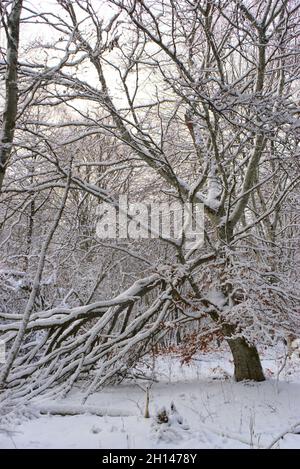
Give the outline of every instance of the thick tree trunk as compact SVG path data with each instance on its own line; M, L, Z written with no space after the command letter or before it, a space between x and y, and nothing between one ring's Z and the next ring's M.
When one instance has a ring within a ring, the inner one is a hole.
M221 328L223 335L231 350L234 362L234 377L236 381L250 380L259 381L264 381L265 379L259 355L255 345L250 345L243 336L236 336L237 333L236 326L226 323L222 323ZM220 325L220 317L218 312L211 310L209 314L212 319ZM209 306L209 302L203 301L205 306Z
M219 324L221 323L221 330L223 335L229 346L233 356L234 364L234 376L236 381L250 380L259 381L264 381L265 379L259 355L255 346L249 344L243 336L236 336L237 332L236 326L221 321L219 311L210 309L209 314L212 320ZM207 307L211 307L211 303L206 300L202 299L202 303ZM194 282L192 285L196 293L200 298L200 292L198 292L196 284Z
M259 355L257 350L255 346L248 344L244 337L239 337L232 339L227 339L230 348L233 356L234 362L234 376L236 381L250 380L259 381L264 381L265 379Z

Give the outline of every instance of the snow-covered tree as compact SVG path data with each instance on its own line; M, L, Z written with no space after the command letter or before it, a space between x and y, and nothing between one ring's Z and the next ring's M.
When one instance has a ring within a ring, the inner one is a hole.
M135 362L173 330L202 322L222 334L233 354L236 380L251 379L262 381L264 377L256 344L276 340L292 330L299 330L298 287L299 259L297 255L299 219L297 212L299 174L298 170L299 112L299 6L293 2L269 0L225 2L182 0L166 1L107 0L105 15L96 1L57 1L57 11L34 11L32 5L23 4L28 15L49 31L50 41L39 40L27 48L19 64L19 78L30 84L26 111L18 122L14 156L4 179L2 239L5 250L3 265L4 285L2 295L12 288L16 297L13 305L1 312L0 330L9 348L9 360L2 370L2 383L22 396L32 397L58 384L63 394L70 389L77 378L88 372L92 378L85 397L108 381L131 375ZM96 207L105 202L119 209L118 195L126 193L135 201L175 201L205 204L205 244L186 252L183 240L157 239L121 244L114 241L102 242L95 235ZM18 269L8 270L17 249L20 256ZM24 296L24 274L29 288ZM38 300L43 289L45 304Z

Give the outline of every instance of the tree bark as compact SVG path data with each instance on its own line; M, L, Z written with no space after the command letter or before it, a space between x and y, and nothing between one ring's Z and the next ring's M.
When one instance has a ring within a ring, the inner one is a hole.
M251 380L259 382L265 380L265 379L259 355L256 346L248 343L246 339L242 336L235 337L237 331L234 325L224 323L222 326L222 330L233 356L234 364L234 377L237 382L245 380Z
M230 348L233 356L234 364L234 377L237 382L245 380L253 380L258 382L266 380L265 379L260 359L258 352L255 346L248 344L244 337L238 337L234 339L227 339Z
M237 382L245 380L251 380L259 382L265 380L265 379L259 355L256 346L248 343L246 339L242 336L235 337L237 333L236 326L223 322L221 325L221 330L225 339L229 346L232 353L234 364L234 377ZM220 324L220 316L218 312L211 310L209 314L212 320ZM202 301L206 307L210 305L206 300Z

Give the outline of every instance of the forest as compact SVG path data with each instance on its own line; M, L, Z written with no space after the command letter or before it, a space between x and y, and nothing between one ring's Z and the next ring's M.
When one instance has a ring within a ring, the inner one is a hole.
M300 2L293 0L4 0L0 2L0 363L0 448L85 447L148 448L300 447L300 237L299 186L300 84ZM54 436L55 431L68 434L64 437Z

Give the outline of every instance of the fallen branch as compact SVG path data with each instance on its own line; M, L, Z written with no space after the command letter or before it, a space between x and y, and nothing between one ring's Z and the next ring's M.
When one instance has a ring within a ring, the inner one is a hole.
M272 449L273 446L281 439L288 434L299 434L300 421L288 429L282 432L276 437L272 440L272 442L265 448L268 449Z

